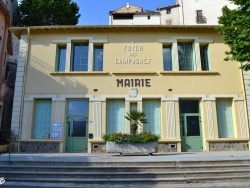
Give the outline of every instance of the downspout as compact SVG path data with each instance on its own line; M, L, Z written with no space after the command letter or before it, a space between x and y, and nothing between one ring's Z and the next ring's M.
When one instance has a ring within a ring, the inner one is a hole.
M184 16L184 9L183 0L181 0L182 8L182 17L183 25L185 25Z

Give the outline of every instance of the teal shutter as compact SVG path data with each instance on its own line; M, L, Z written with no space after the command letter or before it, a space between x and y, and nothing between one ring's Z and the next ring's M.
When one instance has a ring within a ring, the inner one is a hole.
M143 125L144 129L144 131L150 132L156 134L161 134L161 111L160 107L161 105L159 100L143 100L143 110L146 114L146 115L148 122Z
M232 113L232 103L230 99L218 99L220 100L216 100L217 119L218 126L219 138L233 138L234 136L233 126Z
M36 139L40 139L44 138L44 134L48 134L50 133L51 117L51 111L52 105L51 100L36 100L35 111L34 128L34 138Z
M124 133L124 129L125 123L124 125L125 119L125 101L123 100L107 100L107 126L106 124L107 130L107 134L116 133L120 133L118 132Z

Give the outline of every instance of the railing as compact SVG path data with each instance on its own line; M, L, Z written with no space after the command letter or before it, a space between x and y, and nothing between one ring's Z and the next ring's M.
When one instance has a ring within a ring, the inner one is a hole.
M199 23L207 23L207 18L204 16L197 16L196 18L196 22Z

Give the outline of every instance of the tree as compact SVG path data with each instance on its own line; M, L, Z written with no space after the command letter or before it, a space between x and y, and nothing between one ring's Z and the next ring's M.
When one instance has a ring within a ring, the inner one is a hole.
M140 126L142 122L143 123L147 123L147 121L146 114L144 112L135 110L133 109L131 109L129 113L127 111L127 115L125 117L127 120L132 121L131 128L131 133L134 134L135 134L139 124Z
M18 8L20 23L20 25L25 26L36 26L57 25L76 25L80 16L79 12L79 8L76 2L71 2L71 0L22 0L19 5Z
M223 24L222 25L218 27L218 32L222 35L225 42L225 44L229 45L230 49L230 50L224 53L228 56L224 59L227 61L230 60L234 60L242 63L242 64L241 68L246 71L250 69L250 63L249 65L250 59L250 23L250 0L229 0L236 5L237 5L237 8L232 10L227 7L228 6L223 7L222 11L223 15L219 18L219 24Z

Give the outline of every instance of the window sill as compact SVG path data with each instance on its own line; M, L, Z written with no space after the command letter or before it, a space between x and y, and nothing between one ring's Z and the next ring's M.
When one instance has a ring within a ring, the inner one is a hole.
M153 75L157 73L155 72L151 71L153 72L149 71L132 71L128 72L122 71L116 71L111 73L114 74L118 75L121 74L119 75L125 74L126 75L130 74L134 74L149 75Z
M59 139L19 139L16 141L21 142L63 142L63 140Z
M72 71L70 72L54 72L50 73L51 75L56 76L72 75L82 75L80 76L87 75L104 75L109 74L109 72L97 71L93 71L89 72L85 71L87 72L79 72L81 71L77 72Z
M160 74L174 74L189 75L219 75L219 72L211 71L161 71Z
M209 139L205 141L210 142L230 142L245 141L249 141L249 139L247 138L218 138L216 139Z
M159 73L164 75L165 74L182 75L219 75L219 72L211 71L162 71Z

